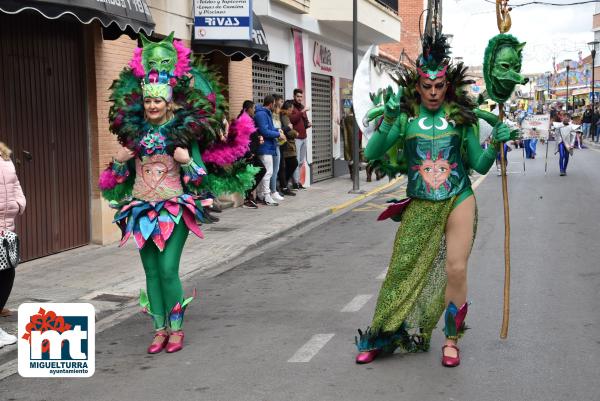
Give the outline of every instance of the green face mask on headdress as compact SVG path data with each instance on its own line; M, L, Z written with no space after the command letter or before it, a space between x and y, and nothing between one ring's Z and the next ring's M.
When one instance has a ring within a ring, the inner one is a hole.
M161 41L156 43L150 41L141 34L141 39L143 44L142 57L142 63L144 70L148 72L143 82L143 97L162 98L168 102L172 100L172 92L171 79L173 75L177 61L177 51L173 44L173 33Z
M177 59L177 51L173 44L173 38L174 34L173 32L161 41L156 43L150 41L141 34L141 40L143 45L142 56L142 61L145 71L149 72L152 70L159 72L165 72L171 76L174 72Z

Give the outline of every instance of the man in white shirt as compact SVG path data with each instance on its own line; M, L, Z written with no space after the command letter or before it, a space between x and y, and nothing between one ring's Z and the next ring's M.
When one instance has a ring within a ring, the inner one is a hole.
M573 153L573 148L576 136L576 130L579 126L571 124L570 114L565 114L563 119L562 126L558 123L555 123L555 133L557 146L555 152L560 154L559 164L560 172L560 176L566 176L566 172L569 158Z

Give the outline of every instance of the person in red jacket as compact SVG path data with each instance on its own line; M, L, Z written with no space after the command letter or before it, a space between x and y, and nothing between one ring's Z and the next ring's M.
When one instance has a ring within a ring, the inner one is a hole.
M293 128L298 134L295 140L297 154L298 166L294 173L293 179L294 181L294 189L304 189L299 179L300 177L300 170L307 157L307 146L306 142L307 136L306 130L312 126L306 114L311 108L303 106L303 90L298 88L293 91L294 96L293 103L293 109L290 118Z

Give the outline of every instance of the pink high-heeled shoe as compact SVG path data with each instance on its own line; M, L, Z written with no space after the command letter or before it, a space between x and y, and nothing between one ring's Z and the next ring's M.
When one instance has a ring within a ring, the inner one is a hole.
M160 352L164 349L167 344L169 336L167 332L157 332L154 337L152 344L148 347L147 352L150 354L155 354ZM156 337L162 337L162 341L160 342L155 342Z
M176 343L172 342L169 341L166 345L166 352L169 353L173 353L179 351L183 348L184 332L180 330L181 331L175 331L171 333L171 336L177 336L182 337L180 341Z
M459 349L457 346L448 344L449 345L444 345L442 348L442 365L446 367L455 367L459 365L460 363L460 358ZM446 356L443 351L447 348L451 348L455 350L456 350L457 356L455 357Z
M356 363L359 364L366 364L370 363L377 357L381 350L377 349L361 352L357 355L356 359Z

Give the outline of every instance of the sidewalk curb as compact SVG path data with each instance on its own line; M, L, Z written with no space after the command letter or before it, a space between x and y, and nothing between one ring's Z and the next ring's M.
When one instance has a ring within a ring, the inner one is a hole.
M395 185L401 183L406 176L402 175L385 184L380 186L365 194L362 194L339 205L330 208L332 214L340 211L352 205L365 199L366 198L376 194L394 186Z

